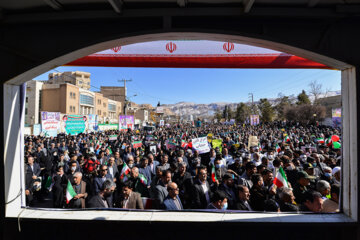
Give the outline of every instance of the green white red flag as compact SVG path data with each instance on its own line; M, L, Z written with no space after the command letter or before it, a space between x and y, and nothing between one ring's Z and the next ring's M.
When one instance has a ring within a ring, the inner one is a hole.
M282 167L281 166L278 170L274 179L273 182L278 188L285 187L289 187L285 172L284 171Z
M122 181L124 177L130 173L130 169L124 161L120 176L120 178Z
M213 182L217 182L215 181L218 180L216 174L215 165L212 165L212 169L211 176Z
M140 180L143 185L147 186L147 179L143 174L139 174L139 176Z
M132 145L134 149L135 148L141 148L142 146L142 142L140 141L134 141Z
M279 153L281 150L280 146L277 144L276 144L275 148L276 146L276 151Z
M70 201L70 200L77 195L71 184L70 180L68 180L68 182L66 192L66 201L68 205Z

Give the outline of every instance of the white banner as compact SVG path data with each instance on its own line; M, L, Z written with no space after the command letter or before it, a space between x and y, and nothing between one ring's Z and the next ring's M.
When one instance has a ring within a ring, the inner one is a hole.
M210 151L209 145L208 142L206 135L205 137L203 137L192 139L192 146L195 150L199 151L200 154L206 153Z

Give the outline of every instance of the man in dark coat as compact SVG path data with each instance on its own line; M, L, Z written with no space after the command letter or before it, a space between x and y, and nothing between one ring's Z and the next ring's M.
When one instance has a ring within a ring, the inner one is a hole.
M112 195L115 190L116 185L115 184L111 179L106 179L103 183L98 194L94 196L89 200L88 205L89 208L109 208L113 207L110 205L112 204L107 201L108 197Z

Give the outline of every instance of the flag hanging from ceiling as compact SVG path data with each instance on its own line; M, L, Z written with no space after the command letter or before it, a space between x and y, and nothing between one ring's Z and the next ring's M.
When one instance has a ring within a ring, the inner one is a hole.
M175 41L171 40L166 41L156 41L122 45L119 41L119 45L110 49L95 53L76 60L64 65L71 66L92 66L115 67L154 67L177 68L312 68L329 69L328 66L297 56L269 49L230 42L223 42L203 40L179 40Z

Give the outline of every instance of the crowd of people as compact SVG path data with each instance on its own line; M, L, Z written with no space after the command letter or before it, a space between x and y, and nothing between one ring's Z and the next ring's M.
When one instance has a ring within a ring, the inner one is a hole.
M25 169L26 205L34 208L46 198L52 198L52 208L111 208L134 209L160 209L171 210L198 209L255 211L292 212L308 211L315 212L338 212L340 195L341 129L324 126L303 126L293 123L274 122L255 126L214 123L203 123L196 126L185 124L176 124L165 127L157 127L154 131L136 130L82 133L75 136L60 134L55 137L25 136ZM210 152L201 153L192 146L192 139L207 136ZM220 139L222 143L215 146L213 142Z

